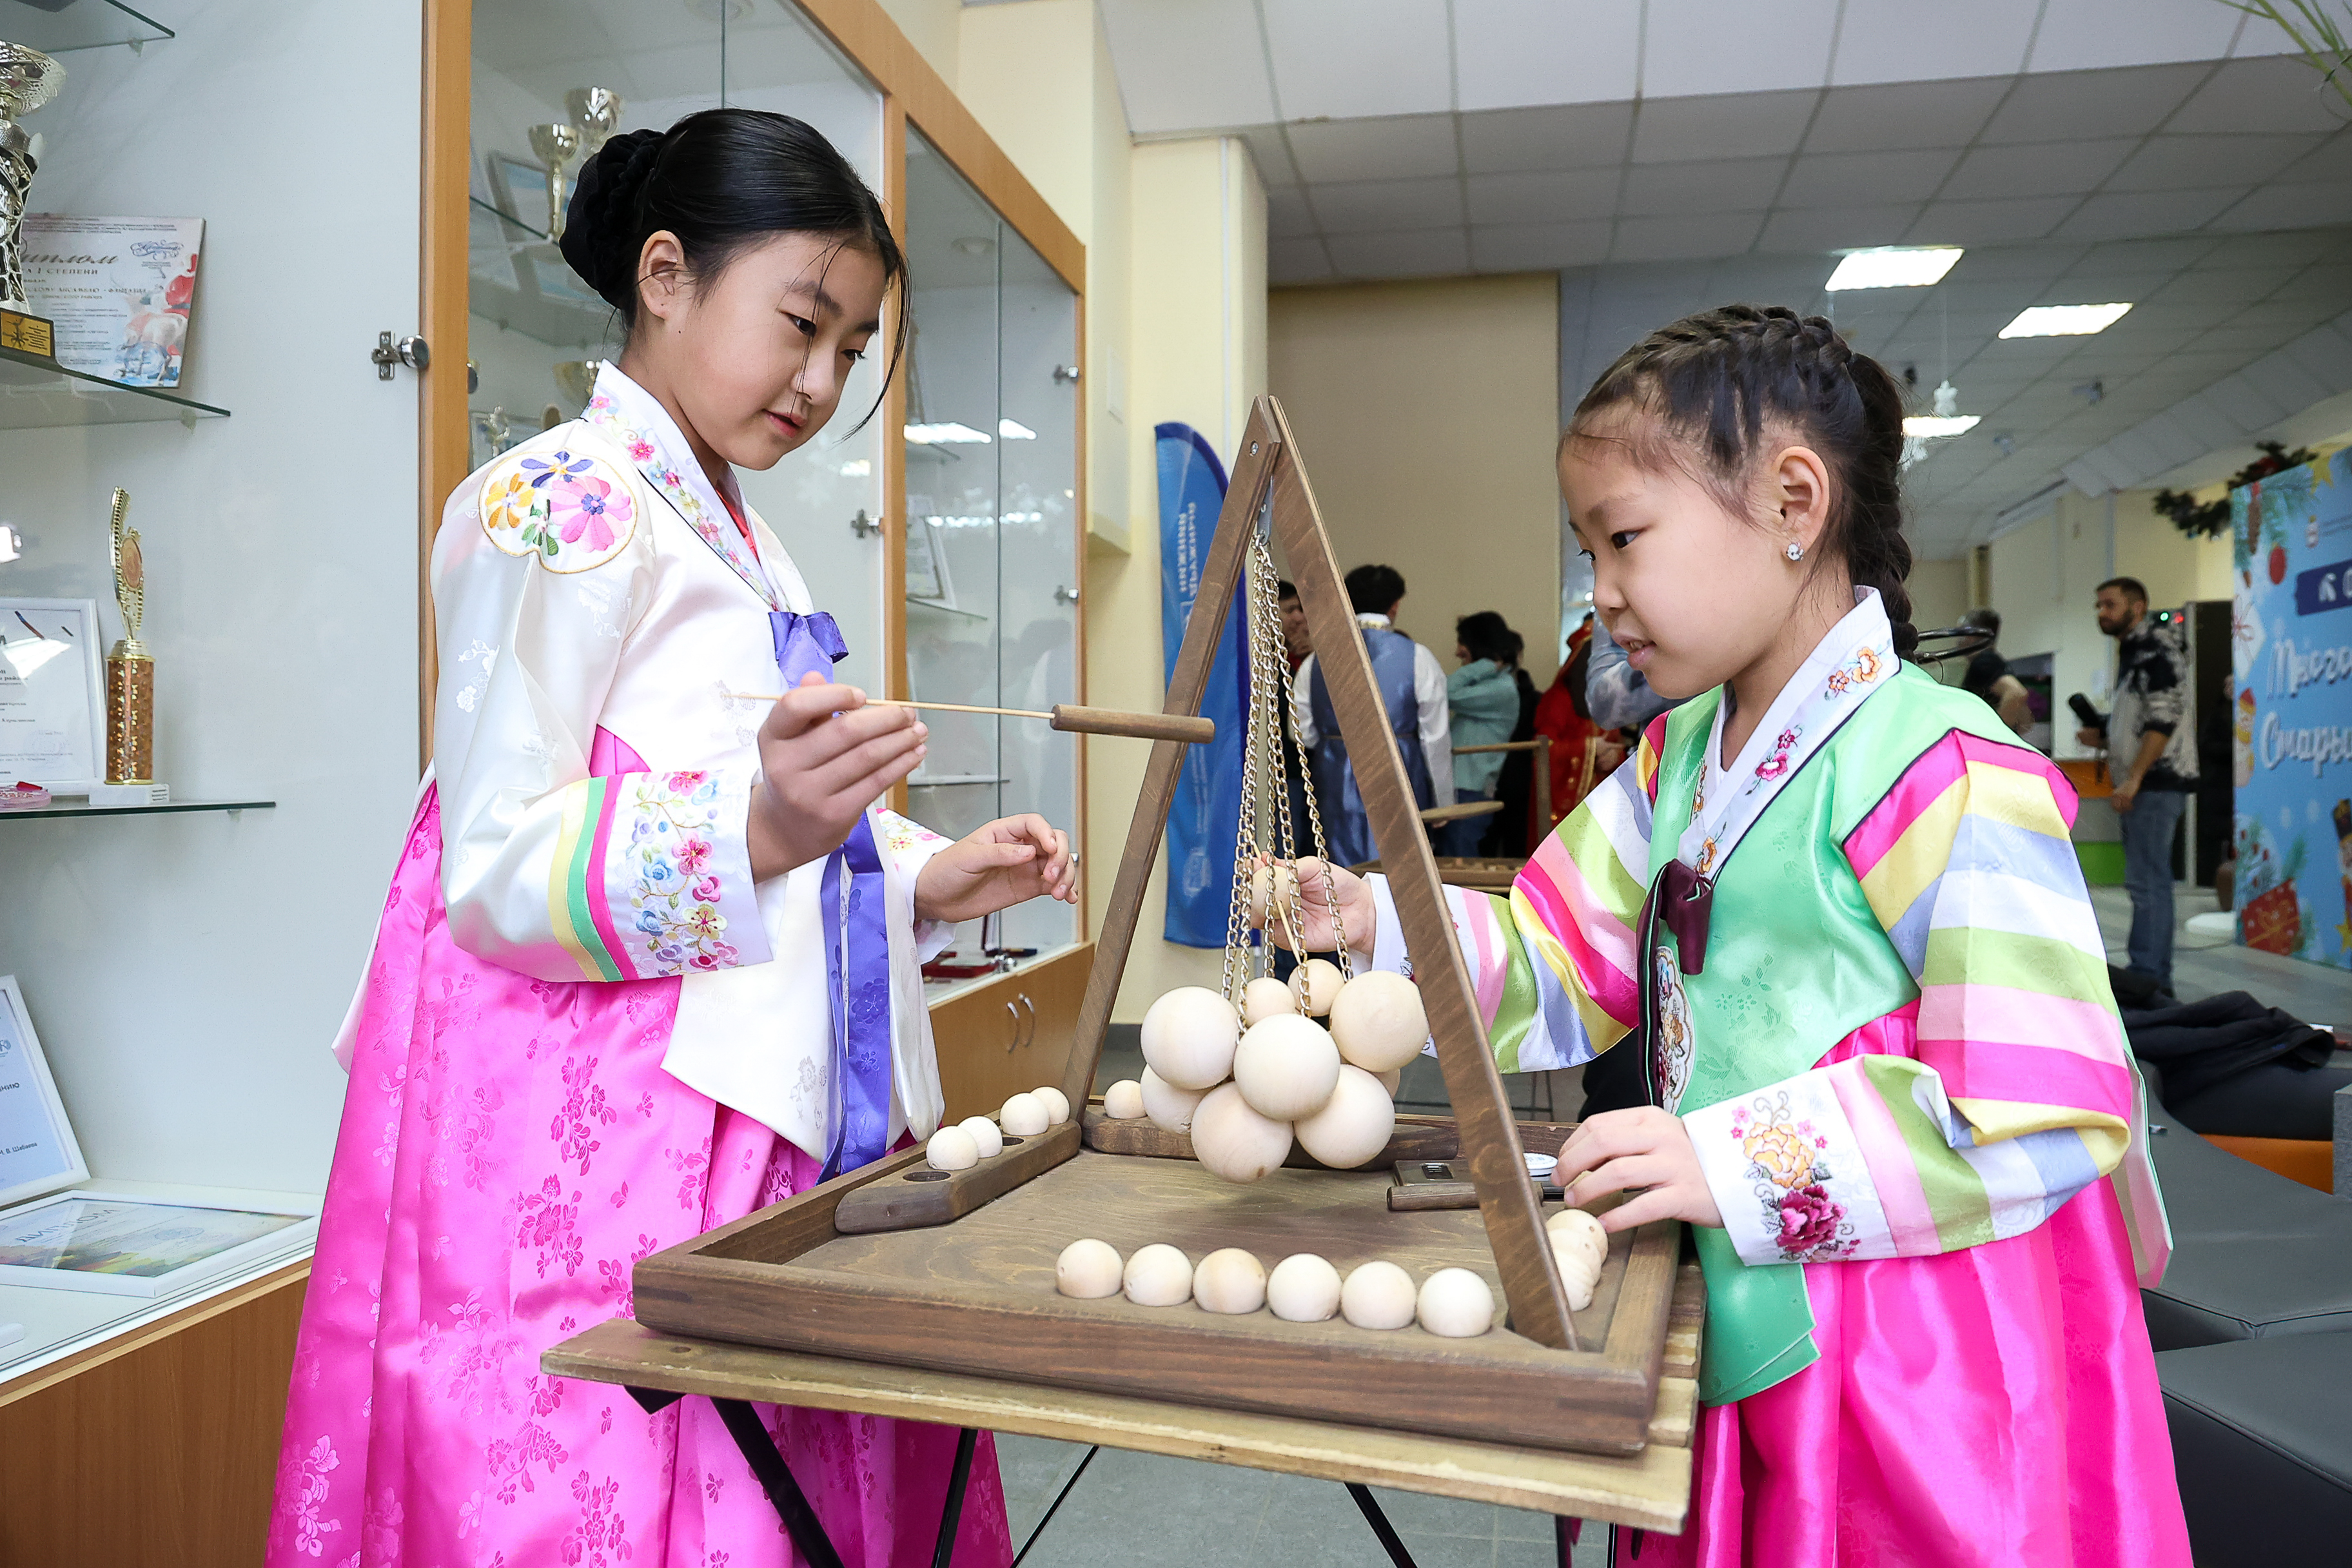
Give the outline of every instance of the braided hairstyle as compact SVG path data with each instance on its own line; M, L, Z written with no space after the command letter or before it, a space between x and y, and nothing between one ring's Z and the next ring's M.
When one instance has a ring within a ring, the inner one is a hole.
M1734 304L1685 317L1648 335L1625 352L1595 383L1575 410L1565 439L1626 439L1644 464L1696 455L1699 477L1735 511L1746 512L1748 472L1769 424L1794 434L1822 458L1836 481L1815 564L1843 559L1852 582L1878 590L1893 628L1897 654L1908 658L1918 644L1906 583L1914 556L1904 532L1900 487L1903 401L1896 381L1878 361L1854 352L1831 321L1775 307ZM1654 415L1677 452L1601 417L1629 407Z
M782 234L810 234L866 251L881 262L887 288L906 286L907 264L878 198L838 151L816 130L790 115L738 108L719 108L688 115L666 131L642 130L612 136L579 173L560 245L567 264L635 330L639 311L639 264L646 239L665 229L677 237L690 277L708 284L742 253ZM908 311L898 310L887 385L907 341Z

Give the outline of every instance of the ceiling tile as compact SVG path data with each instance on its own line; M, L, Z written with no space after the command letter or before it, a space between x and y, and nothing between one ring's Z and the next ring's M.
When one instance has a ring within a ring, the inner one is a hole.
M1897 152L1802 154L1796 161L1777 204L1784 207L1855 206L1900 202L1918 203L1935 191L1958 159L1953 151L1919 150Z
M1661 216L1627 217L1619 220L1611 259L1624 262L1652 261L1719 256L1743 251L1751 245L1762 224L1763 213L1717 213Z
M2200 269L2184 271L2161 287L2142 297L2163 304L2222 304L2240 310L2263 300L2301 269L2290 267ZM2126 294L2113 294L2112 299L2133 298Z
M2129 156L2138 142L2130 139L2113 138L2035 145L1979 146L1962 159L1939 193L1943 198L1960 200L2010 198L2086 193L2095 189Z
M1929 147L1959 147L1972 142L2011 84L2008 77L1870 86L1840 86L1825 94L1804 144L1808 152L1864 152Z
M1658 216L1732 210L1757 210L1768 205L1786 167L1785 158L1766 158L1633 166L1627 170L1619 211L1632 216Z
M2352 180L2352 129L2346 129L2326 139L2313 152L2279 174L2279 178L2290 184L2326 180Z
M2078 204L2076 197L2061 196L1988 201L1940 201L1930 203L1906 239L1908 243L1969 246L2038 238L2050 233Z
M1615 226L1608 220L1584 222L1474 226L1470 231L1471 258L1475 269L1484 273L1558 268L1595 264L1607 256Z
M1268 235L1271 240L1312 237L1317 231L1315 215L1309 207L1304 193L1298 186L1269 186L1266 190Z
M2249 357L2270 352L2295 334L2274 327L2232 323L2213 329L2192 339L2184 346L2190 352L2223 352L2240 353Z
M1458 107L1465 111L1508 107L1630 100L1637 96L1642 0L1584 0L1571 7L1551 0L1454 0L1453 17Z
M1262 182L1270 187L1300 183L1280 125L1247 126L1237 132L1249 147Z
M2221 242L2207 235L2147 238L2106 242L2090 247L2070 271L2080 272L2092 271L2148 273L2169 272L2206 263Z
M2035 75L2021 79L1987 127L1982 139L1989 142L2056 142L2084 138L2146 134L2161 123L2210 71L2202 65L2171 65Z
M1454 229L1375 235L1334 237L1326 241L1336 270L1344 277L1385 278L1461 274L1470 270L1465 232Z
M1915 0L1846 0L1840 24L1831 80L1836 84L1904 82L1927 78L1962 78L2013 74L2021 69L2044 0L1973 0L1968 5L1921 5Z
M1454 108L1445 0L1260 0L1280 117L1286 120L1399 115L1446 111Z
M2273 300L2250 306L2230 318L2228 324L2233 326L2260 326L2276 329L2283 334L2280 341L2306 330L2326 318L2326 305L2308 300Z
M1738 92L1761 80L1819 86L1826 81L1840 0L1763 0L1763 4L1726 5L1723 0L1648 0L1642 91L1649 98Z
M1431 116L1306 122L1290 125L1286 131L1293 158L1302 177L1311 183L1391 178L1414 178L1453 174L1459 167L1452 116Z
M1450 178L1371 181L1314 184L1305 188L1315 215L1326 235L1376 233L1385 231L1461 226L1465 220L1460 180Z
M2150 138L2107 182L2105 190L2141 191L2207 188L2263 182L2317 144L2313 137L2276 135L2159 135Z
M1921 210L1918 204L1777 211L1767 223L1759 243L1759 248L1773 252L1820 252L1894 244L1901 238Z
M2129 0L2128 26L2114 0L2047 0L2035 37L2029 68L2039 73L2179 61L2219 59L2225 55L2242 16L2231 6L2210 0Z
M1531 171L1614 167L1625 159L1633 120L1633 104L1626 102L1493 111L1460 116L1462 156L1467 172L1473 174Z
M1648 99L1639 106L1631 155L1636 163L1787 153L1797 146L1821 94L1808 91L1735 94L1708 98Z
M2162 296L2175 279L2165 274L2128 273L2105 268L2087 269L2077 268L2048 285L2032 298L2032 303L2097 303L2126 302L2139 306ZM2112 333L2133 321L2128 316L2107 330Z
M2274 57L2228 61L2181 109L2164 128L2172 132L2330 133L2344 126L2344 103L2323 82L2318 73L2299 58Z
M1268 281L1274 285L1315 281L1329 278L1333 272L1320 239L1284 239L1270 242L1268 248Z
M1106 0L1101 14L1131 130L1139 134L1210 126L1255 124L1277 120L1254 0Z
M1610 218L1616 210L1621 174L1614 168L1549 174L1521 174L1471 176L1468 184L1468 214L1471 223L1520 225Z
M2091 247L2065 244L1987 245L1969 250L1948 276L1948 281L1969 282L2004 280L2046 281L2059 276L2090 252Z
M2352 182L2330 181L2316 184L2269 185L2256 191L2212 221L2215 228L2235 231L2295 228L2352 222Z
M2194 265L2203 268L2225 268L2273 264L2303 265L2320 261L2329 253L2331 237L2345 231L2308 231L2297 233L2252 234L2234 236L2214 241Z

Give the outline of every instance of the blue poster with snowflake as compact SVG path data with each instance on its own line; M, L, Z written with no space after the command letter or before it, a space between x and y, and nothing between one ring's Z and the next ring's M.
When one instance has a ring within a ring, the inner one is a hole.
M2235 593L2232 627L2236 897L2241 941L2249 947L2352 969L2352 448L2243 486L2231 493Z

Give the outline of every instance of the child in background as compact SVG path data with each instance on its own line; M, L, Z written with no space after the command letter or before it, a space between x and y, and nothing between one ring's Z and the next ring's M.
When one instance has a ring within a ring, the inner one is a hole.
M1595 569L1597 611L1657 692L1691 700L1650 723L1633 763L1612 774L1538 851L1507 898L1446 889L1504 1071L1572 1067L1621 1042L1641 1053L1652 1103L1586 1120L1560 1152L1571 1203L1642 1188L1603 1218L1611 1231L1672 1217L1692 1225L1710 1293L1693 1501L1683 1534L1621 1540L1620 1562L1809 1568L1859 1564L2188 1568L2188 1542L2137 1284L2160 1273L2169 1241L2146 1152L2142 1090L2109 992L2103 945L2068 837L2075 795L1979 700L1902 662L1912 647L1898 489L1902 396L1892 377L1818 317L1732 306L1679 321L1628 350L1582 400L1558 454L1571 523ZM1385 880L1336 873L1345 931L1380 969L1407 965ZM1317 876L1302 876L1313 940L1328 940Z

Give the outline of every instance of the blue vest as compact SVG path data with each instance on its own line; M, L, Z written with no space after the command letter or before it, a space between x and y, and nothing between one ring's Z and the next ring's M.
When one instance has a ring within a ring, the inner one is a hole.
M1324 679L1320 658L1310 681L1310 707L1318 737L1311 757L1317 797L1332 861L1349 867L1379 858L1356 778ZM1378 689L1418 807L1425 810L1436 804L1419 735L1420 710L1414 689L1415 645L1410 637L1391 629L1364 626L1361 631Z

